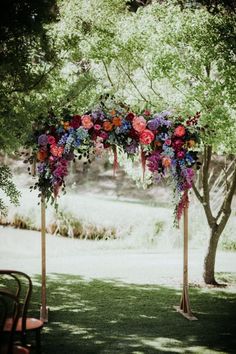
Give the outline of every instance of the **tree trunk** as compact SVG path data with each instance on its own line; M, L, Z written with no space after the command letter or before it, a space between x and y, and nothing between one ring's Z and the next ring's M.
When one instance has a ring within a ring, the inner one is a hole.
M204 272L203 277L206 284L218 285L217 281L215 279L215 266L216 252L219 239L221 233L216 226L211 229L211 233L207 252L204 261Z
M192 186L196 196L202 205L204 209L207 221L211 232L207 253L204 260L204 270L203 277L206 284L219 285L215 279L215 266L216 252L219 239L227 223L231 213L231 205L235 190L236 190L236 162L231 168L232 173L228 171L226 178L226 190L222 203L216 216L212 213L215 211L211 209L210 196L209 174L212 151L212 147L205 145L204 148L203 158L202 175L202 194L195 185Z

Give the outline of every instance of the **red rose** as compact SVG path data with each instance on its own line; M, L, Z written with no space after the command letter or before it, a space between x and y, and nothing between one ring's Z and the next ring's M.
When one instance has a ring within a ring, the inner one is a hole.
M150 144L154 139L155 136L154 136L153 132L147 129L145 129L140 135L140 143L146 145Z
M180 125L176 127L174 133L174 135L178 137L182 137L184 136L186 131L184 126Z

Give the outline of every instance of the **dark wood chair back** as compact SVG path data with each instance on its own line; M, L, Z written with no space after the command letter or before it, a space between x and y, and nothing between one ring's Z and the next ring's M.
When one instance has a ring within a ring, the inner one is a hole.
M14 337L17 324L19 317L20 304L16 296L15 295L10 293L6 290L0 290L0 354L4 353L5 354L12 354L13 352ZM12 319L11 323L11 327L10 327L8 332L4 332L4 328L6 321L10 318Z
M0 291L4 286L10 292L17 298L20 305L19 317L23 318L22 319L22 332L25 333L26 329L26 324L27 314L29 306L32 293L32 282L30 277L26 273L14 270L0 270Z

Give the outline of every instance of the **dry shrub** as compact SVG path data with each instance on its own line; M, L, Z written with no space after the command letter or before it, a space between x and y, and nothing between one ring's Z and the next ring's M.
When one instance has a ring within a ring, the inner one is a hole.
M97 240L101 240L116 239L116 231L115 227L109 228L103 226L99 227L90 223L86 223L76 218L70 213L60 211L57 216L56 221L51 224L48 229L50 233L57 234L63 236L76 238L80 239Z

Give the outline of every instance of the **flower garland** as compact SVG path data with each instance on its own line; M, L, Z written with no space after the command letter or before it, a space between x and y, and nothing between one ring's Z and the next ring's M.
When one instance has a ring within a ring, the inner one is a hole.
M143 171L147 168L151 171L154 183L167 176L171 176L176 198L175 219L179 220L187 202L186 198L187 192L192 186L194 175L194 166L199 167L197 152L194 147L200 142L198 122L200 115L198 111L195 116L185 119L180 116L174 118L169 111L153 114L146 110L142 115L120 109L109 111L99 109L82 115L75 115L65 114L63 120L51 114L50 119L39 127L35 127L32 140L37 164L38 180L35 186L46 199L55 202L61 188L65 187L65 178L68 174L68 166L70 161L83 157L90 161L92 155L101 155L104 149L112 148L114 153L114 169L117 169L117 147L121 148L130 158L140 152ZM32 164L33 155L29 159Z

